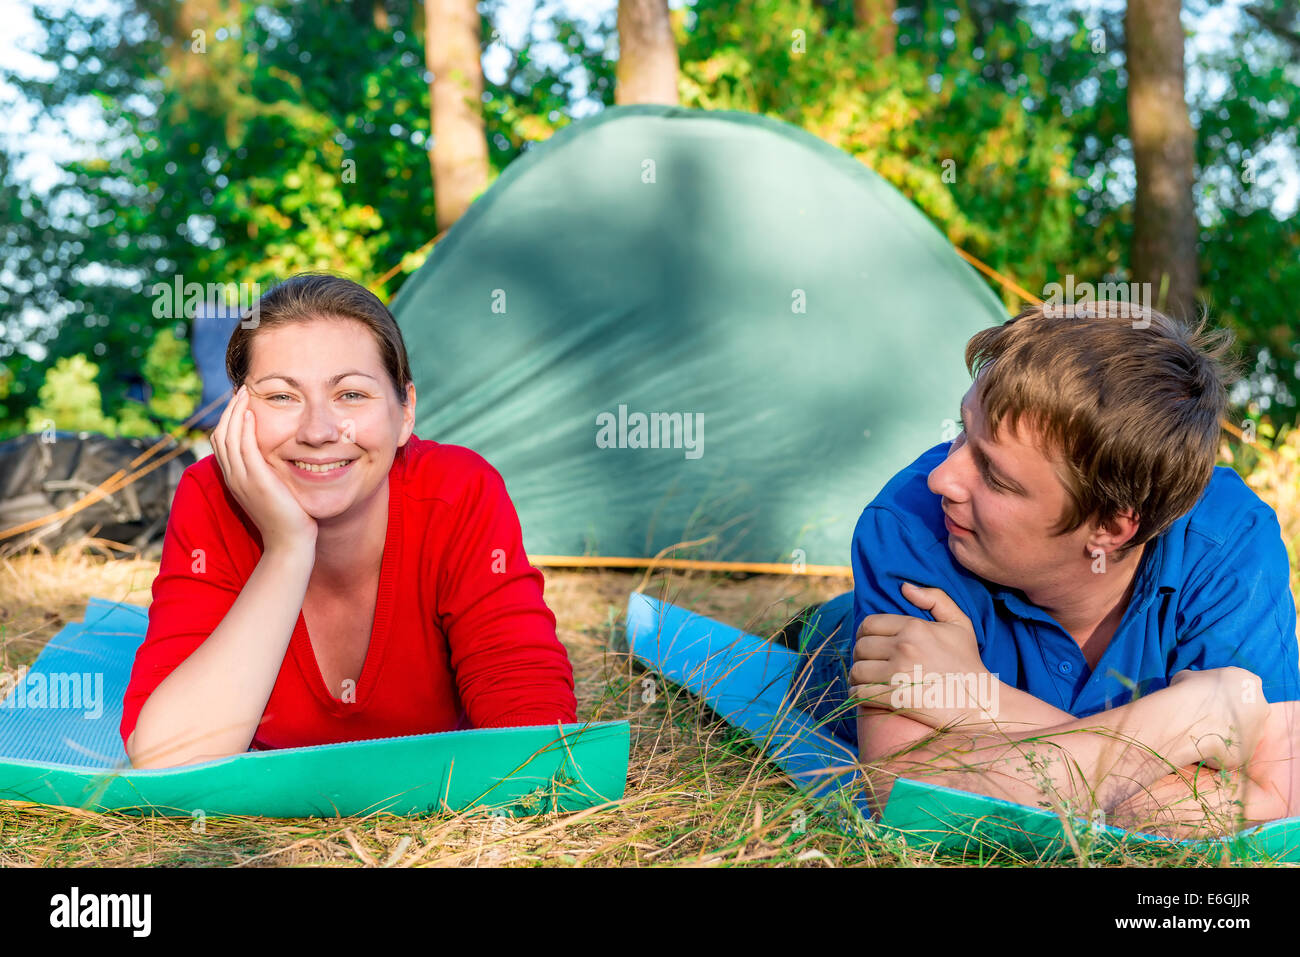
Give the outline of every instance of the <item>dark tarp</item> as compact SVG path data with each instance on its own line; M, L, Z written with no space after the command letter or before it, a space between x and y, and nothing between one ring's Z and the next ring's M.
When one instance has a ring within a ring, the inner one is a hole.
M91 432L52 431L26 434L0 444L0 531L49 515L77 502L121 469L129 475L131 462L156 443L157 438L112 438ZM140 549L142 554L155 558L159 555L172 499L183 470L197 460L192 451L183 452L124 487L70 516L0 541L0 554L8 554L39 541L53 550L92 531L98 537ZM174 442L163 447L137 468L146 467L174 447Z

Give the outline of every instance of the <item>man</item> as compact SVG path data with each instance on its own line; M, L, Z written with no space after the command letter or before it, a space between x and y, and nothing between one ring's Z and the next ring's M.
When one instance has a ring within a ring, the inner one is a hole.
M905 776L1027 804L1065 805L1073 813L1180 837L1223 832L1300 812L1300 761L1294 761L1300 670L1288 560L1276 516L1231 469L1214 465L1233 369L1227 364L1231 335L1190 328L1147 309L1117 317L1103 303L1060 312L1033 308L972 338L965 355L974 382L961 404L964 435L930 449L892 479L862 514L853 539L854 592L828 602L805 629L802 644L813 659L802 701L816 715L833 720L856 704L856 720L830 725L859 749L872 806L882 810L896 777Z

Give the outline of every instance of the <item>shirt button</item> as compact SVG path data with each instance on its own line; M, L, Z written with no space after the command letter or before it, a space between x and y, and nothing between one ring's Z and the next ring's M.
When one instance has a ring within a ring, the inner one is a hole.
M1071 674L1073 670L1073 666L1071 662L1067 660L1064 660L1059 663L1058 668L1061 673L1065 675Z

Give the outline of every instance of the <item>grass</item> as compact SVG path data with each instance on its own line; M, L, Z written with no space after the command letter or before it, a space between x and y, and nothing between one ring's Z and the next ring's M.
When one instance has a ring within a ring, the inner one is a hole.
M1003 848L971 848L964 858L908 847L869 824L855 833L840 829L838 808L809 800L744 737L689 694L648 673L616 649L628 594L642 582L642 572L546 570L546 595L574 668L580 720L626 718L632 729L631 757L625 798L615 804L573 813L510 818L471 813L400 817L381 813L353 818L284 820L248 817L169 818L63 809L12 801L0 802L0 866L330 866L334 867L659 865L696 866L1022 866L1035 863ZM69 621L79 619L90 596L148 606L157 562L96 554L94 540L66 546L57 553L27 552L0 561L0 667L11 674L34 660L41 647ZM758 634L771 634L804 606L847 590L847 580L765 576L747 578L676 572L652 575L644 586L648 593ZM1062 862L1071 866L1192 866L1217 863L1180 850L1090 848L1084 839L1081 858Z

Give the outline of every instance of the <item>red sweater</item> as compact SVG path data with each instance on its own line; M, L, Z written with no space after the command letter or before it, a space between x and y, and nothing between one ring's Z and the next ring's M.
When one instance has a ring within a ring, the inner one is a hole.
M370 644L352 703L334 698L324 686L301 611L252 746L261 750L481 727L523 726L575 721L573 671L543 596L544 577L526 558L518 519L500 474L477 453L462 447L412 437L396 456L389 474L389 515ZM185 469L173 499L144 642L138 650L124 701L120 729L124 743L135 727L142 707L151 692L219 626L262 556L261 534L228 490L214 455ZM195 549L204 549L204 568L196 558Z

